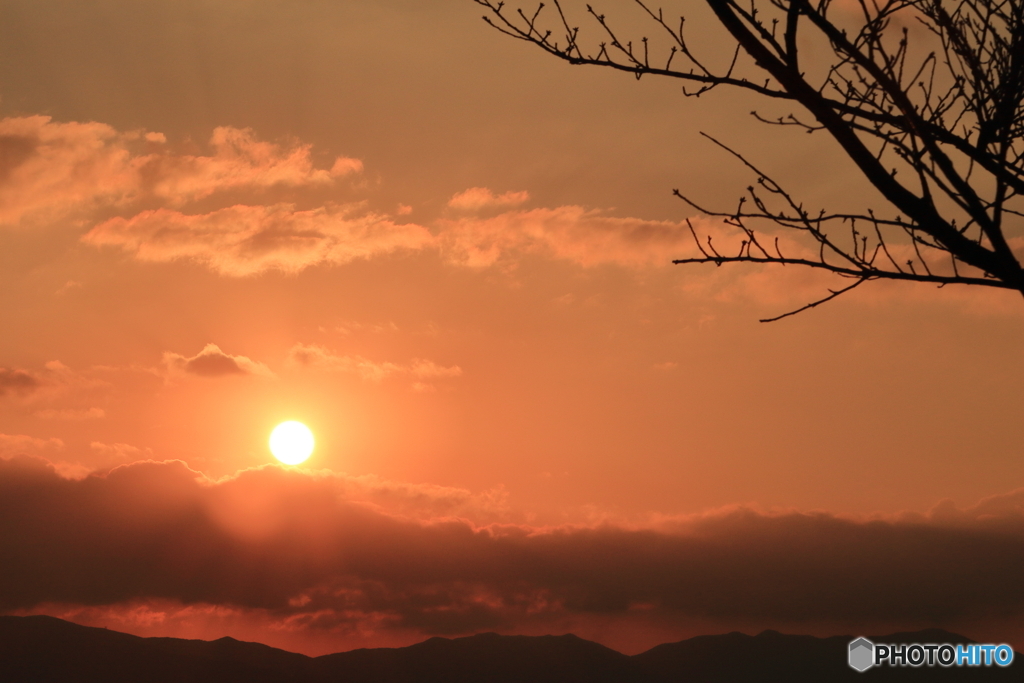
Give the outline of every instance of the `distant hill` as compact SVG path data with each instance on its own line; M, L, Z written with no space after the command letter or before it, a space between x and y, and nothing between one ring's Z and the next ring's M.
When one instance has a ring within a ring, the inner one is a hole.
M368 683L736 683L772 681L803 682L918 680L981 681L1024 681L1024 666L1018 656L1009 668L874 668L860 675L845 664L849 636L826 638L785 635L770 630L753 637L739 633L699 637L660 646L631 657L575 636L503 636L490 633L455 639L436 638L405 648L362 649L314 658L228 637L211 642L170 638L143 638L101 628L90 628L46 616L24 617L0 617L0 683ZM963 636L932 630L873 637L875 642L971 642Z

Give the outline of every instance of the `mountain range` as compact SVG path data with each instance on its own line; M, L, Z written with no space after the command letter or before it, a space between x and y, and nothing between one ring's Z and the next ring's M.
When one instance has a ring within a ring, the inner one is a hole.
M487 633L451 639L436 637L408 647L364 649L312 657L227 637L212 641L165 638L144 638L101 628L86 627L48 616L0 617L0 680L4 683L322 683L672 683L702 683L876 681L1024 681L1024 666L1017 655L1010 667L874 667L861 674L847 666L848 636L821 638L766 631L754 636L737 633L698 637L662 645L632 657L572 635L548 636L512 636ZM928 630L867 638L878 643L971 643L969 639L941 630Z

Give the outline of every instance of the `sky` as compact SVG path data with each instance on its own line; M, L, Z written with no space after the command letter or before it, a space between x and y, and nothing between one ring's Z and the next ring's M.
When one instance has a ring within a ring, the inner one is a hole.
M755 177L699 133L740 148L815 206L880 205L826 137L756 124L749 111L764 104L727 91L685 99L679 84L566 65L490 29L471 0L289 0L0 0L0 509L0 612L56 616L142 635L246 639L313 654L491 631L528 634L572 632L629 653L693 635L767 629L820 635L881 633L936 626L1024 648L1024 428L1019 391L1024 382L1024 302L1014 293L873 282L824 306L768 325L757 322L822 297L837 281L793 268L673 266L670 260L696 254L686 220L728 243L736 235L673 196L676 187L708 206L731 207ZM266 446L272 428L286 419L305 422L317 438L314 454L297 468L278 464ZM722 40L708 21L695 43L720 59ZM707 11L689 1L675 7L699 26ZM627 4L607 2L631 27Z

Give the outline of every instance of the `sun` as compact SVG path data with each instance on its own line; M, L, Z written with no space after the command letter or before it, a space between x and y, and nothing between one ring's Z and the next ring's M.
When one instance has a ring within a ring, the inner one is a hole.
M273 455L281 462L288 465L298 465L305 461L311 454L314 448L314 436L307 426L297 421L286 421L275 427L270 436L269 447Z

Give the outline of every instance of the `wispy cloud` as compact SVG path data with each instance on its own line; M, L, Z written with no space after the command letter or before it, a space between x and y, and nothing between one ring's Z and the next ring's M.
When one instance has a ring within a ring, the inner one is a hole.
M252 129L240 129L229 127L219 127L214 130L209 144L214 153L208 156L153 154L145 158L140 167L140 173L144 181L144 189L175 204L179 204L206 197L216 192L227 190L271 187L275 186L298 187L330 184L337 177L360 172L363 165L359 160L339 157L329 170L314 168L311 158L311 145L297 144L287 148L257 139Z
M9 458L16 455L51 454L64 448L64 442L57 438L39 438L26 435L14 435L0 434L0 457Z
M89 408L66 408L60 409L50 408L37 411L33 414L37 417L45 419L53 419L75 421L95 419L99 419L105 417L106 413L102 408L96 407Z
M499 195L484 187L474 187L456 194L449 200L448 205L451 208L464 211L478 211L482 209L497 208L506 208L519 205L529 200L529 193L525 191L514 192L510 191Z
M148 210L129 218L115 217L96 226L82 238L88 244L120 247L142 261L163 262L184 259L198 262L225 276L248 276L271 270L295 272L320 264L338 264L400 252L413 252L440 247L448 262L478 269L527 255L540 255L589 267L606 264L634 267L665 265L693 244L686 224L611 217L575 206L506 212L493 216L439 220L435 227L436 236L421 225L396 222L389 217L365 211L361 205L333 206L301 211L286 203L272 206L238 205L204 214L191 215L168 209Z
M16 397L29 404L50 403L71 398L80 404L73 409L78 408L83 401L90 400L88 395L107 387L107 383L94 377L90 373L73 370L58 360L47 361L40 369L12 369L0 368L0 397L7 396ZM56 417L55 413L45 417Z
M311 209L279 200L307 188L330 188L341 178L362 172L361 160L338 156L327 168L316 168L310 145L297 141L278 143L259 139L252 130L226 126L215 128L205 146L170 142L159 132L121 131L100 122L56 122L44 115L0 119L0 224L55 224L84 226L83 242L99 247L115 247L145 262L190 261L227 277L246 277L270 271L296 273L315 266L345 264L355 260L438 250L446 264L479 269L512 264L525 257L546 258L590 268L609 264L634 269L666 266L674 259L698 254L686 221L654 221L636 217L616 217L603 210L571 205L526 209L519 208L531 198L527 191L498 192L486 187L471 187L449 197L445 215L425 225L402 222L407 206L392 215L372 210L364 203L326 204ZM681 287L702 296L719 299L743 298L782 308L816 299L832 284L827 276L799 269L694 269ZM692 218L699 234L711 236L724 254L738 249L741 235L708 218ZM0 375L0 393L29 392L24 376ZM783 250L790 256L809 253L807 245L781 235ZM889 288L875 286L871 296L888 299ZM71 280L57 291L63 295L82 284ZM889 245L897 261L909 246ZM973 293L952 295L973 302L979 297ZM206 202L190 212L184 207L201 199ZM275 203L267 203L266 191L274 188ZM1024 241L1015 237L1014 246L1019 252ZM949 266L933 262L936 270Z
M228 277L250 276L272 270L294 273L320 264L341 264L395 253L440 249L449 263L478 268L532 253L589 266L611 263L633 267L667 263L689 236L684 224L613 217L577 206L516 210L529 199L528 191L495 192L487 187L473 187L457 193L447 201L453 216L426 227L397 221L394 216L372 211L362 204L329 204L305 210L289 203L264 204L258 194L269 188L329 187L339 177L361 172L361 161L339 156L329 168L315 168L310 145L297 142L284 145L258 139L251 129L216 127L208 141L208 154L182 153L159 132L119 131L104 123L56 122L46 115L0 119L0 143L4 161L0 168L0 224L57 221L69 216L86 223L101 210L123 213L92 226L81 239L90 245L118 247L138 260L151 262L192 261ZM189 213L184 205L225 192L250 192L252 201Z
M27 219L43 221L83 214L101 207L122 207L146 198L176 206L228 190L258 190L276 186L293 187L328 186L338 177L362 171L360 160L338 157L330 169L318 169L313 166L310 145L298 144L284 146L257 139L252 130L227 127L216 128L209 141L210 155L175 153L162 134L142 131L121 132L108 125L96 122L57 123L45 116L4 118L0 124L0 224L15 224Z
M204 377L218 377L234 375L248 375L273 376L272 372L264 365L245 356L228 354L224 352L215 344L206 345L199 353L189 358L173 352L164 352L162 363L170 374L189 374Z
M366 380L379 381L391 376L404 375L426 380L462 376L462 369L458 366L443 366L429 360L415 359L408 363L403 364L386 361L373 361L360 356L348 355L337 355L325 347L317 345L300 343L290 348L287 359L287 365L297 368L308 368L328 372L335 372L355 374Z
M501 259L512 258L525 254L536 254L588 266L611 264L630 266L666 265L693 242L687 224L606 216L602 212L577 206L562 206L524 211L510 211L486 218L474 217L440 220L439 227L442 248L449 262L476 268L491 266Z
M98 246L117 246L142 261L161 262L190 259L224 275L242 277L272 270L294 273L318 264L337 264L389 254L401 250L417 250L433 243L433 238L425 228L414 224L397 224L385 216L365 212L360 206L334 206L302 211L287 203L271 206L238 205L204 214L191 215L167 209L145 211L130 218L114 218L97 225L82 238L84 242Z
M24 395L32 392L41 386L41 381L36 375L24 370L16 369L0 368L0 396L4 396L8 394L15 394Z
M118 464L122 464L142 459L146 459L152 457L152 451L149 449L144 449L125 443L117 443L109 444L96 441L90 442L90 449L93 453Z

